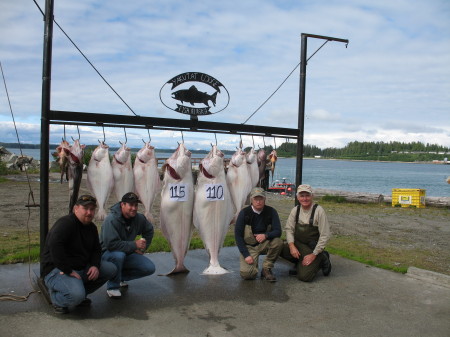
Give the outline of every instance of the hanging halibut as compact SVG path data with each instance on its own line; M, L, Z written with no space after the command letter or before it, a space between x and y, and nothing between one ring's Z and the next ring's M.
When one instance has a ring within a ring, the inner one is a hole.
M209 153L201 162L199 166L199 175L197 181L195 196L193 216L194 225L198 230L208 253L210 258L209 265L203 272L203 274L223 274L229 272L220 266L218 258L219 252L223 244L230 223L236 211L226 182L226 178L224 168L224 154L214 145Z
M154 147L150 145L150 142L146 142L144 146L138 152L135 159L133 171L134 175L135 190L143 204L145 208L144 214L149 221L154 224L154 220L151 214L151 209L157 193L160 191L160 179L157 164L157 160L155 156Z
M109 147L105 142L101 142L93 152L87 169L87 185L89 189L96 198L98 205L98 209L96 215L96 220L102 221L105 219L106 215L105 205L111 193L114 186L114 181L113 172L109 156Z
M70 200L69 201L69 213L72 213L73 207L78 199L78 195L82 179L84 150L85 146L80 144L79 140L75 140L69 151L68 162L69 193Z
M259 170L257 160L257 154L256 149L255 151L252 147L246 155L247 166L248 168L252 184L252 188L257 186L259 179Z
M233 219L234 223L238 214L245 204L247 197L251 190L252 183L248 171L245 153L241 148L238 148L236 152L233 154L229 164L227 173L226 178L227 183L232 199L236 209L235 217Z
M133 171L132 167L131 160L130 148L126 146L126 143L123 143L121 147L117 151L114 155L112 161L112 165L114 181L114 192L116 200L120 201L123 195L129 192L134 192L134 180Z
M194 197L194 192L191 159L191 153L185 148L184 144L180 144L175 152L166 161L163 167L164 173L161 195L160 218L161 229L164 235L169 242L175 259L175 267L168 275L177 273L190 272L184 265L184 259L190 244L193 228L192 218Z

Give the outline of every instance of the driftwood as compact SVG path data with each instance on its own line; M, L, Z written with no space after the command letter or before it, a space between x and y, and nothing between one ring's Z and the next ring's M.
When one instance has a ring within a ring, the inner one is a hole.
M350 202L365 203L385 203L392 204L392 199L391 195L374 194L342 191L323 189L318 188L314 190L314 195L319 198L326 195L343 197L346 200ZM425 197L425 205L436 207L450 207L450 197Z

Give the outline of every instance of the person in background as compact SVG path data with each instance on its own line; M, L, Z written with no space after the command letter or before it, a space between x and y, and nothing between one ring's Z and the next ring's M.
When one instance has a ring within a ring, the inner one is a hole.
M324 250L327 243L331 236L330 226L324 209L313 201L313 192L310 185L299 185L297 189L297 198L300 204L292 209L285 226L286 238L287 242L284 246L280 256L294 263L296 268L288 273L292 275L297 275L298 280L309 282L313 280L321 268L324 276L328 276L331 271L331 264L328 252Z
M144 215L138 212L138 203L142 203L134 192L128 192L122 197L121 201L110 207L111 211L105 219L102 225L100 239L103 253L102 257L102 261L112 262L117 268L117 275L107 283L107 293L110 298L120 298L122 294L120 290L128 287L127 281L136 279L153 274L155 271L155 266L152 261L143 255L151 243L154 233L153 225L148 221ZM139 240L136 236L142 236Z
M48 289L55 313L64 314L69 313L69 308L77 306L89 306L91 301L86 295L92 293L117 274L117 269L114 264L106 261L101 261L101 248L96 225L92 222L96 208L96 199L89 195L82 195L75 203L72 213L57 220L47 235L44 248L42 264L44 283Z
M283 242L280 237L281 235L281 225L277 211L272 207L265 205L266 198L264 189L256 187L251 190L250 197L251 205L242 209L238 215L235 226L235 237L236 243L240 252L240 274L243 279L248 280L252 280L256 278L258 273L258 265L259 255L266 254L261 272L261 278L271 282L275 282L276 278L272 271L273 266L279 255L283 247Z

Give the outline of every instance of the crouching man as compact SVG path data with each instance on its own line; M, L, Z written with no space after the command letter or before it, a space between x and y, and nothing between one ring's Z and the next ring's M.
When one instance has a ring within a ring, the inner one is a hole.
M285 244L281 254L282 257L295 264L295 269L289 272L292 275L297 275L298 279L305 282L311 282L321 268L324 276L328 276L331 271L331 265L329 253L324 250L327 243L331 236L330 226L324 209L313 201L313 192L310 185L299 185L297 189L297 198L300 204L292 209L288 218L285 228L287 243Z
M51 299L55 313L64 314L69 313L69 308L77 306L90 306L91 300L85 296L100 288L108 280L116 276L117 270L114 264L106 261L101 261L101 248L97 228L92 221L96 210L96 199L89 195L83 195L77 201L73 208L73 213L62 217L57 220L49 232L46 239L42 262L43 266L43 278Z
M251 205L241 210L237 218L235 226L235 240L240 252L240 274L243 279L248 280L252 280L256 278L258 273L258 265L259 255L266 254L261 273L261 278L271 282L275 282L276 278L272 271L274 264L278 257L283 247L283 242L280 238L281 234L281 229L280 220L277 211L272 207L265 205L266 198L265 192L262 188L254 187L250 194L250 199Z
M116 277L107 282L107 293L110 298L120 298L122 294L121 289L128 287L127 281L136 279L153 274L155 271L155 266L152 261L143 255L151 243L154 233L153 225L149 222L143 214L137 212L139 203L141 202L135 193L129 192L122 197L121 202L117 203L111 207L111 211L103 222L101 230L100 240L103 252L102 261L112 262L117 268L117 272ZM140 240L135 238L139 235L143 236Z

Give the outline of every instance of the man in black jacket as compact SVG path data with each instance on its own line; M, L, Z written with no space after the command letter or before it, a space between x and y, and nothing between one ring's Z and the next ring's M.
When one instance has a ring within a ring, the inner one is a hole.
M240 252L240 274L243 279L247 280L251 280L255 279L258 273L258 265L259 255L266 254L261 273L261 278L274 283L277 279L271 271L283 247L283 243L281 239L281 227L279 217L277 211L272 207L265 205L265 191L261 188L256 187L251 190L250 197L251 205L241 210L238 216L235 226L235 237L236 243Z
M69 307L90 305L91 301L86 295L93 292L116 275L117 269L113 263L101 261L101 248L97 228L92 221L95 213L96 205L96 199L89 195L83 195L77 201L73 208L73 213L62 217L55 222L46 239L42 262L43 266L43 277L51 298L55 313L65 314L69 312Z

